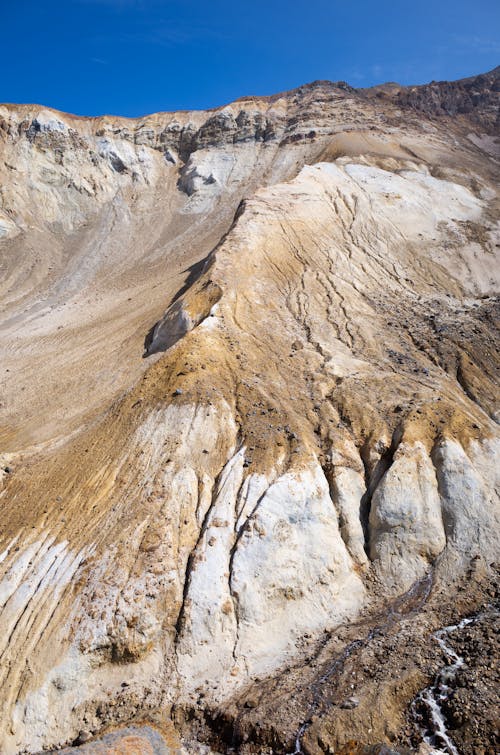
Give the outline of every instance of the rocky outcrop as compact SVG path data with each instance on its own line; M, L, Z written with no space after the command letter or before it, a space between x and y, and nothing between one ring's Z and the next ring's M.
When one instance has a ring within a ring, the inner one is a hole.
M6 267L4 340L9 344L2 434L5 463L0 514L3 550L0 558L2 747L6 754L82 744L116 726L147 722L164 732L175 723L189 752L237 747L244 752L327 752L356 740L361 747L404 738L406 709L433 672L432 632L444 623L441 615L485 599L498 551L497 325L494 316L498 276L493 261L499 239L496 161L470 137L473 121L446 123L443 129L423 116L397 128L399 107L339 84L317 83L274 98L244 100L209 113L160 114L140 119L80 119L46 110L4 106L4 240ZM25 424L15 418L21 404L33 415ZM412 643L421 655L410 662Z
M427 85L414 87L400 88L396 96L396 101L404 108L410 108L423 112L427 115L436 116L446 115L451 116L466 114L471 120L494 133L499 124L500 88L500 66L487 73L455 82L432 82Z

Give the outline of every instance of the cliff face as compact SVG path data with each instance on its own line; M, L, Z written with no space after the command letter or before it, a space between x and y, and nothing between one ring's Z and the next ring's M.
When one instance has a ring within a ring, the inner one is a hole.
M432 82L427 85L403 88L397 88L394 92L395 100L402 108L410 108L431 116L449 116L466 115L476 126L482 128L491 133L498 133L499 126L500 66L485 74L453 82Z
M0 429L2 464L0 585L2 752L35 752L89 739L116 725L147 721L172 736L173 724L185 740L164 748L203 752L196 738L220 750L322 753L392 741L415 747L420 735L407 720L412 700L428 683L437 665L431 632L487 600L498 547L497 321L495 317L499 247L497 141L491 128L498 95L493 74L446 85L450 91L488 91L452 114L441 86L439 119L426 103L432 94L389 88L368 92L322 81L270 98L248 98L213 111L154 115L138 119L84 119L33 106L0 106L2 298L3 303Z

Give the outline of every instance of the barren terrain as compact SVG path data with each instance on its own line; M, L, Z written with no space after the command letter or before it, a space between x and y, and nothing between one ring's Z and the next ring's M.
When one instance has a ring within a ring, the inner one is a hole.
M79 747L81 752L208 753L496 753L494 703L495 566L498 560L498 372L499 126L500 70L482 76L409 89L393 85L358 91L342 82L318 82L268 98L249 97L209 112L158 113L142 118L78 118L39 106L0 105L0 350L0 700L0 750L7 755ZM449 636L466 663L441 709L447 740L436 735L424 698L446 663L435 632L470 616L465 634Z

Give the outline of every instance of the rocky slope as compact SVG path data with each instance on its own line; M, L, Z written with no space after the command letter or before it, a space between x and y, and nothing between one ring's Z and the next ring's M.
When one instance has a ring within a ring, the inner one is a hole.
M158 114L138 119L78 118L36 106L0 106L2 352L0 437L2 458L0 589L2 752L34 752L73 745L113 752L139 747L145 752L375 752L392 741L395 751L432 751L416 722L414 702L443 665L432 632L488 604L498 549L498 377L496 300L500 235L497 194L499 70L475 79L408 90L390 85L360 92L343 83L319 82L270 98L247 98L210 112ZM474 734L458 732L465 748L493 747L493 723L485 716ZM469 707L480 716L471 675ZM462 720L450 702L450 726Z

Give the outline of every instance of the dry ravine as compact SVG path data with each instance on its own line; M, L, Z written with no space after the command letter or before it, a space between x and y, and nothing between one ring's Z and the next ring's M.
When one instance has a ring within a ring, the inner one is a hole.
M495 754L495 589L499 548L498 311L500 69L470 79L411 88L389 85L358 91L343 82L318 82L268 98L248 97L212 111L155 114L138 119L76 117L39 106L0 105L0 350L0 753L154 753L347 753Z

